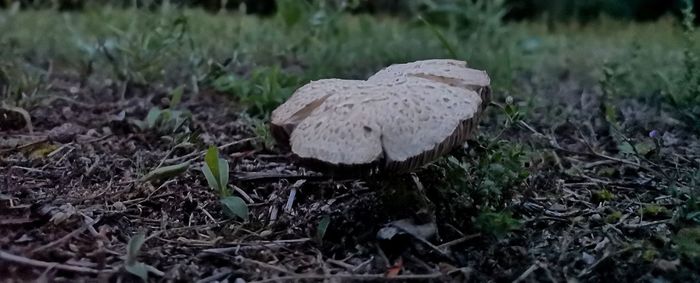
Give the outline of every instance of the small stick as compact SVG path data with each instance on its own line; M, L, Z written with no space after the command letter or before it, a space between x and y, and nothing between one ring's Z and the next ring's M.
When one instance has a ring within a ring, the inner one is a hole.
M240 256L236 256L235 259L240 261L249 263L257 265L261 267L265 268L279 272L291 275L300 275L296 273L288 270L284 268L269 264L261 261L250 259Z
M665 224L670 222L672 220L668 219L664 219L664 220L653 221L640 223L634 224L629 224L623 225L623 228L630 229L636 229L645 227L650 226L652 226L660 224Z
M87 228L87 222L86 224L64 236L56 240L49 243L36 248L30 251L30 255L46 249L51 248L60 244L85 231Z
M206 150L200 150L202 151L197 151L178 157L167 159L164 160L165 163L173 163L186 159L195 158L200 157L196 155L202 155L206 154ZM247 142L258 139L258 137L250 137L252 138L247 138L229 143L216 147L220 150L222 150L228 147L239 144Z
M343 268L347 270L348 271L352 272L356 267L352 265L339 260L331 259L326 259L327 262Z
M297 191L296 186L293 186L290 191L289 197L285 206L284 210L287 212L291 211L295 198Z
M231 185L234 189L234 191L241 195L241 197L247 201L248 203L253 204L254 202L254 201L247 193L237 186L233 185Z
M307 242L311 240L311 238L302 238L298 239L286 240L268 241L248 242L228 243L224 243L228 245L233 245L232 247L214 248L202 250L202 252L215 253L224 253L240 249L240 246L263 246L267 247L276 246L281 246L287 244L292 244L303 243Z
M442 250L449 248L455 245L460 244L469 240L480 237L482 233L477 233L475 234L469 235L450 241L445 243L438 246L437 247Z
M583 270L579 273L578 277L586 277L592 273L598 266L606 260L611 257L613 257L634 249L634 247L630 247L628 248L622 249L612 253L608 252L604 253L604 255L599 259L587 268Z
M216 281L220 281L220 279L222 279L228 276L232 273L231 271L227 271L225 272L217 273L207 277L201 279L195 282L198 283L206 283Z
M364 267L370 264L375 259L374 256L371 256L369 259L361 263L356 267L351 270L352 272L356 272L363 268Z
M312 280L329 280L329 281L341 279L353 281L362 281L379 280L386 281L415 280L419 281L423 280L437 279L446 276L442 273L399 275L388 277L384 274L350 274L342 273L340 274L330 274L326 275L318 274L303 274L270 278L257 281L252 281L249 283L261 283L283 281Z
M99 274L100 273L114 272L115 270L111 269L107 270L99 270L91 268L75 266L51 262L48 262L31 259L24 257L15 255L4 251L0 251L0 259L22 264L28 265L36 267L49 268L53 268L68 271L83 273Z
M540 267L539 262L536 262L533 264L518 277L512 282L520 282L524 280Z

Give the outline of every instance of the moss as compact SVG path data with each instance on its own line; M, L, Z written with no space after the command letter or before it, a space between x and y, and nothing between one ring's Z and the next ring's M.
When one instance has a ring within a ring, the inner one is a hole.
M615 195L613 193L606 189L602 189L602 190L595 191L592 196L592 201L598 203L603 202L610 201L615 199Z
M622 215L623 214L619 211L614 211L612 212L606 216L605 221L607 223L612 224L617 222L621 219Z

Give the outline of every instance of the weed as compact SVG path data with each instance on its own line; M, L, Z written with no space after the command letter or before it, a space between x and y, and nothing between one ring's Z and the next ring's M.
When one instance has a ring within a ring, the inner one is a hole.
M278 66L272 67L263 67L253 70L248 78L239 77L232 74L223 74L212 81L212 87L218 91L229 93L237 97L246 108L249 114L256 117L262 117L269 113L291 95L294 89L299 85L300 81L297 77L282 72Z
M253 123L253 131L256 137L258 137L261 142L266 149L272 149L275 144L275 142L270 131L267 121L262 119L255 119Z
M128 272L140 278L145 282L149 281L148 280L148 265L142 262L138 261L138 255L142 246L146 240L144 233L139 233L130 238L127 247L127 253L125 258L124 267Z
M622 217L623 216L621 212L619 211L614 211L610 213L605 217L605 222L609 224L614 224L618 222Z
M682 74L671 79L663 77L666 82L665 101L672 109L677 118L685 123L687 127L700 133L700 87L700 61L699 56L696 51L697 47L695 40L695 29L694 25L695 15L693 11L694 4L691 0L685 0L685 9L683 9L683 28L685 36L685 47L683 53L683 67Z
M520 185L529 175L526 164L528 160L527 153L523 145L502 139L502 135L508 130L519 124L523 116L520 109L513 102L513 98L507 97L505 106L497 105L501 110L502 126L499 132L493 137L487 137L482 135L477 138L477 146L469 149L464 157L448 157L445 161L446 177L453 189L462 192L467 192L477 203L484 204L484 207L500 207L504 202L509 192L512 188Z
M317 226L316 231L316 240L320 242L322 241L330 224L331 219L329 215L324 215L320 220Z
M676 207L673 211L673 223L680 227L692 227L700 224L700 169L696 168L687 171L683 171L677 172L673 175L678 179L671 183L669 190L669 194L683 201L682 205Z
M205 156L205 163L201 169L211 189L217 191L220 197L220 203L225 214L230 217L238 217L244 220L248 220L248 207L244 200L239 197L231 196L228 188L229 174L229 168L228 161L219 157L218 150L215 146L211 146L208 150Z
M600 84L604 97L623 97L627 95L634 84L630 76L632 71L629 65L618 62L606 61L602 69L603 76L600 80Z
M659 252L655 249L652 247L646 247L641 256L644 261L649 262L649 263L654 261L659 255Z
M689 258L696 260L700 259L700 227L694 227L692 228L683 228L675 235L673 239L677 246L676 247L679 252Z
M458 54L459 58L454 59L464 59L471 64L488 69L490 75L495 82L494 86L502 90L509 90L513 75L515 70L514 59L516 55L515 49L508 47L514 36L512 30L506 26L503 20L507 12L505 0L458 0L456 1L425 1L426 10L420 19L425 22L446 26L451 33L457 35L460 39L459 49L450 47L447 39L438 31L429 25L433 32L452 55Z
M186 45L184 40L188 27L188 23L186 17L178 17L171 21L165 21L164 17L153 29L145 31L139 29L135 22L126 29L122 29L112 26L113 35L105 39L97 47L97 53L93 52L94 48L86 48L89 58L99 55L111 66L112 72L121 80L143 84L154 81L162 81L164 77L166 64L172 61L171 57Z
M649 217L653 218L656 217L665 216L669 214L669 210L666 208L662 206L653 204L647 204L642 207L641 211L641 215L645 217Z
M14 61L9 61L5 62L0 62L0 100L8 104L20 107L27 107L35 104L40 97L41 92L45 91L46 83L46 72L28 64Z
M595 191L592 196L592 200L593 202L598 203L610 201L615 199L615 195L610 191L606 189L600 189L602 190Z
M144 120L133 120L130 122L143 131L149 130L154 131L158 134L165 135L175 134L181 132L186 133L190 133L189 124L191 120L191 112L184 110L177 110L175 109L181 100L183 93L182 87L178 87L170 94L170 105L168 109L161 109L158 107L151 108Z
M448 188L466 195L481 207L501 207L508 199L509 191L523 182L529 174L524 165L526 161L525 151L521 145L502 140L488 147L477 150L470 150L465 158L460 158L452 156L438 162L434 165L442 169Z
M514 230L518 229L521 225L520 221L512 217L511 213L507 212L482 212L475 218L474 223L476 228L484 233L494 236L499 239L505 237L509 233Z

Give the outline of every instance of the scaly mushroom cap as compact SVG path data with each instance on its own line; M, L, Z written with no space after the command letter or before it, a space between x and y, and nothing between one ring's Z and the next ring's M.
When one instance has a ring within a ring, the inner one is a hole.
M315 81L297 90L291 98L272 113L272 127L275 138L282 145L291 145L291 151L300 158L338 166L357 166L379 163L380 167L390 171L408 171L425 164L461 145L469 138L478 124L480 114L488 101L490 93L490 81L485 72L467 68L465 62L453 60L427 60L412 63L393 65L377 73L365 81L332 79Z

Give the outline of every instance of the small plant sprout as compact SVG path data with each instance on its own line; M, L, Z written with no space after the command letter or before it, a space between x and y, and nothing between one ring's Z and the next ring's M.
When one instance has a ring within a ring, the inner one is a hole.
M138 261L138 257L141 248L147 239L146 240L145 234L141 232L135 235L129 240L127 248L127 252L125 260L124 265L125 270L134 275L140 278L145 282L149 281L148 280L148 272L154 268L142 262Z
M330 216L326 215L320 219L320 220L317 227L316 240L320 242L322 241L326 233L331 221Z
M163 109L156 107L151 108L144 120L133 120L132 123L142 131L150 130L162 135L168 135L175 134L179 132L190 132L188 125L191 119L191 114L189 111L176 109L182 98L183 92L183 87L181 86L172 91L170 95L170 103L169 108Z
M231 196L227 186L229 179L229 168L228 161L219 157L218 149L214 146L210 146L205 156L205 162L202 168L202 171L211 189L217 191L220 197L220 204L221 202L223 212L229 217L238 217L244 220L248 220L248 208L244 200L235 196Z
M478 215L474 221L476 227L483 232L494 236L500 240L514 230L518 229L521 225L520 221L512 217L511 213L507 212L483 212Z

